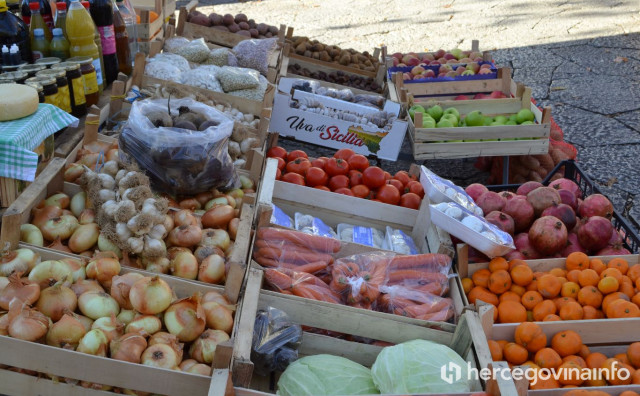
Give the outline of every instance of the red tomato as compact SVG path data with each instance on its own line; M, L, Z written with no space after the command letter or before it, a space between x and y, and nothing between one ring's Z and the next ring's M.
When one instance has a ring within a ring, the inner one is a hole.
M285 182L296 184L304 186L305 182L303 176L297 173L296 173L290 172L292 173L287 173L283 175L282 174L281 180Z
M352 193L353 191L354 196L361 198L369 199L371 195L371 191L370 190L366 185L363 184L357 185L351 188Z
M287 152L283 147L277 146L275 146L270 148L267 152L267 157L272 158L279 158L286 159L287 157Z
M328 181L328 176L322 169L315 167L310 167L306 172L306 177L305 177L307 185L313 187L322 185L326 185Z
M421 199L417 194L409 192L402 195L400 201L400 206L401 206L413 209L419 209L421 203Z
M381 200L377 199L373 199L370 201L377 202L383 202Z
M287 164L285 169L287 173L292 173L290 172L301 174L299 175L304 175L307 170L311 168L311 164L308 159L300 157L292 161Z
M404 171L399 171L394 175L394 179L398 180L404 185L402 186L406 186L411 180L409 176L408 172Z
M313 188L317 189L330 192L331 191L328 187L324 186L317 186Z
M340 149L334 154L334 158L342 159L346 161L348 161L350 157L354 155L356 153L351 149Z
M349 172L349 166L346 160L338 159L334 158L330 158L327 162L326 167L325 165L325 170L329 176L342 175L347 175Z
M418 181L418 176L413 174L410 174L409 176L412 181Z
M392 177L390 173L385 171L384 170L384 174L385 180L389 180L393 178Z
M355 186L361 184L362 184L362 174L360 171L354 170L350 170L348 176L349 176L350 184L351 186Z
M383 170L376 166L371 166L364 170L362 175L363 177L363 183L371 189L376 189L383 186L385 183L385 175Z
M387 180L387 184L389 184L395 186L399 191L403 191L404 190L404 186L401 181L400 181L396 179L390 179L392 180Z
M309 159L308 158L308 154L301 150L294 150L289 153L288 154L286 158L287 162L289 162L294 160L297 158L301 157Z
M417 195L422 199L425 195L424 190L422 184L418 181L410 181L405 188L404 192L411 192Z
M400 193L398 189L392 185L388 184L384 185L377 190L376 198L380 199L382 202L394 205L398 204L400 200Z
M332 192L339 188L349 188L349 180L347 176L343 175L338 175L331 177L329 180L328 186Z
M315 167L319 168L324 170L326 163L326 159L325 159L322 157L318 158L317 158L311 161L312 166Z
M275 157L275 160L276 158L278 164L277 165L278 169L282 171L285 168L286 164L285 160L279 157Z
M277 169L276 176L276 180L281 180L282 173L280 169Z
M368 167L369 167L369 163L368 159L364 156L359 154L354 154L348 159L348 163L350 167L350 169L356 170L363 171Z
M353 192L348 188L338 188L338 189L334 191L336 193L350 196L354 196Z

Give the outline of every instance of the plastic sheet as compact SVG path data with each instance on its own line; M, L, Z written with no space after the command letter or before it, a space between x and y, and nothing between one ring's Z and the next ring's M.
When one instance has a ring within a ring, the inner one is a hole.
M198 131L169 127L155 127L146 115L152 112L167 112L167 101L163 99L135 101L131 109L128 122L119 137L120 159L125 162L137 161L142 170L147 172L156 188L172 195L191 195L214 188L231 188L237 184L237 176L227 146L233 127L233 121L217 110L191 99L174 99L170 101L171 115L177 115L180 107L185 106L206 116L208 120L219 123L202 131Z
M305 298L339 304L342 303L340 296L323 281L319 278L309 273L295 271L287 268L265 268L264 273L265 279L270 286L279 292Z
M344 223L340 223L337 227L339 239L343 241L357 243L381 249L385 249L385 233L372 227L356 226Z
M234 47L233 50L237 59L238 66L254 69L264 76L267 76L268 70L270 53L275 50L276 50L277 38L270 38L268 39L257 39L243 40Z
M385 98L379 95L355 94L349 89L338 89L322 86L320 82L298 79L291 85L293 89L304 91L341 100L358 104L369 106L381 110L385 107Z
M364 305L364 307L370 306L378 297L380 293L379 289L385 282L386 274L389 263L395 255L390 252L371 252L360 254L338 259L331 270L332 280L330 284L331 289L340 294L345 303L351 305Z
M393 251L400 254L413 255L418 254L419 252L412 238L401 230L397 229L387 226L385 236L385 249Z
M257 71L250 69L240 68L227 66L223 66L217 76L220 83L225 92L229 92L233 91L251 89L258 87L260 82L259 75Z
M484 215L481 208L477 206L471 197L460 187L449 180L440 177L424 166L421 166L420 181L424 189L425 193L429 196L430 202L435 204L445 202L455 202L470 211L480 216Z
M313 216L300 213L296 212L294 215L295 221L295 229L311 235L315 235L337 239L337 235L333 229L327 225L320 219Z
M381 295L378 299L376 307L380 311L423 320L440 321L447 321L454 317L455 313L452 299L424 293L398 286L380 286Z
M271 372L276 371L284 371L288 365L298 359L298 348L302 339L302 330L301 326L292 322L288 317L286 313L278 309L271 307L267 307L267 309L258 311L255 321L252 344L251 360L254 364L254 371L260 375L267 375Z

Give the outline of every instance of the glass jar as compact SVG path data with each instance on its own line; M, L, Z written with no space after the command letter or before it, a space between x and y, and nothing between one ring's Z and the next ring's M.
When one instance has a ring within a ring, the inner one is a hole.
M46 58L41 58L36 60L34 63L39 65L43 65L48 68L52 66L53 65L61 63L61 59L57 57L44 57Z
M41 84L37 82L29 82L24 85L26 85L30 86L37 90L39 99L39 103L45 103L45 98L42 84Z
M36 76L52 77L56 79L56 84L58 88L58 107L67 112L71 114L71 102L68 82L66 76L66 71L61 69L48 69L37 72Z
M1 74L0 75L0 80L2 80L5 82L12 82L18 84L24 84L25 80L28 78L28 74L24 72L20 71L14 71L12 72L8 72Z
M66 61L80 64L80 71L83 77L84 89L86 102L86 106L89 107L93 105L97 105L99 98L98 82L95 68L92 63L93 59L87 56L85 57L80 56L71 58Z
M47 68L46 67L45 65L37 64L27 64L22 66L17 70L28 73L28 77L33 77L37 74L36 73Z
M87 114L86 100L84 90L84 85L82 75L80 70L80 66L78 63L70 62L63 62L52 66L52 69L59 69L65 71L67 80L69 85L69 91L70 93L72 114L76 117L81 117Z
M58 89L55 78L51 76L36 76L26 80L26 83L30 83L34 82L42 84L43 89L44 99L44 103L50 104L59 107L58 102Z

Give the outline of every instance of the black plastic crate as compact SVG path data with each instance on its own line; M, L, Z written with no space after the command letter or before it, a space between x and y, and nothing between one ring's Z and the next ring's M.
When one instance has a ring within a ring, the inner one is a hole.
M541 183L546 186L551 183L551 177L557 173L561 172L561 168L564 167L564 178L574 181L579 187L582 192L584 197L594 194L606 195L599 188L573 160L565 160L556 165L554 169L548 173L547 177ZM628 220L624 217L614 208L614 212L611 220L614 228L620 232L623 239L624 247L634 254L640 253L640 237ZM506 184L504 185L491 185L486 187L492 191L515 191L521 184Z

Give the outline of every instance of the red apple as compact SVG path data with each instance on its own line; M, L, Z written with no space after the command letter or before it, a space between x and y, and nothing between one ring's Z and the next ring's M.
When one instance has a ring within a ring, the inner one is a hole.
M392 58L393 66L396 67L399 65L399 62L398 58L394 57Z
M476 73L479 71L480 67L478 63L476 62L469 62L471 63L467 63L466 68L469 70L473 70L475 74Z
M469 58L463 58L458 61L463 64L467 64L467 63L471 62L471 59Z
M448 59L443 57L439 57L437 60L442 64L446 64Z
M446 51L442 49L438 49L440 50L436 51L434 55L436 59L444 57Z
M393 54L392 53L392 57L393 57L399 60L399 61L402 60L403 56L403 54L398 52L397 52Z
M492 65L487 63L483 64L480 67L480 69L488 69L486 68L490 69Z
M411 74L416 75L421 74L426 70L422 67L420 66L416 66L412 68L411 73Z
M477 57L473 58L470 58L474 60L472 61L478 62L482 62L484 59L481 57Z
M434 55L430 53L427 53L423 55L422 58L423 61L431 61L435 60L435 59Z
M449 53L445 53L444 58L450 60L450 59L454 59L458 60L457 59L453 54Z
M487 97L487 95L481 93L477 93L479 94L474 95L473 99L486 99Z
M489 96L494 99L499 99L508 97L502 92L500 91L493 91Z
M412 80L413 79L413 75L410 73L405 73L407 72L403 73L403 79L404 81L408 80Z
M451 71L446 73L446 77L456 77L458 76L456 72L455 71Z
M489 69L485 68L486 69L482 69L476 74L482 75L486 75L494 73Z
M470 98L465 95L459 95L455 97L454 100L470 100L468 99Z
M446 73L439 73L437 77L440 78L444 77L448 74Z
M430 63L431 66L440 65L441 63L440 61L436 60L432 61Z
M458 75L461 75L465 70L466 72L466 68L464 66L460 66L455 69L457 70L455 70Z
M460 62L456 59L451 59L447 61L447 64L457 64Z
M448 64L443 64L445 65L441 65L439 69L439 73L445 73L451 71L453 71L453 67L452 66Z
M407 63L408 66L417 66L420 62L418 58L412 57L412 59L411 57Z
M434 71L430 69L427 69L423 74L425 77L430 78L435 78L436 75Z
M483 58L483 54L480 52L472 52L467 56L472 59L479 58Z

